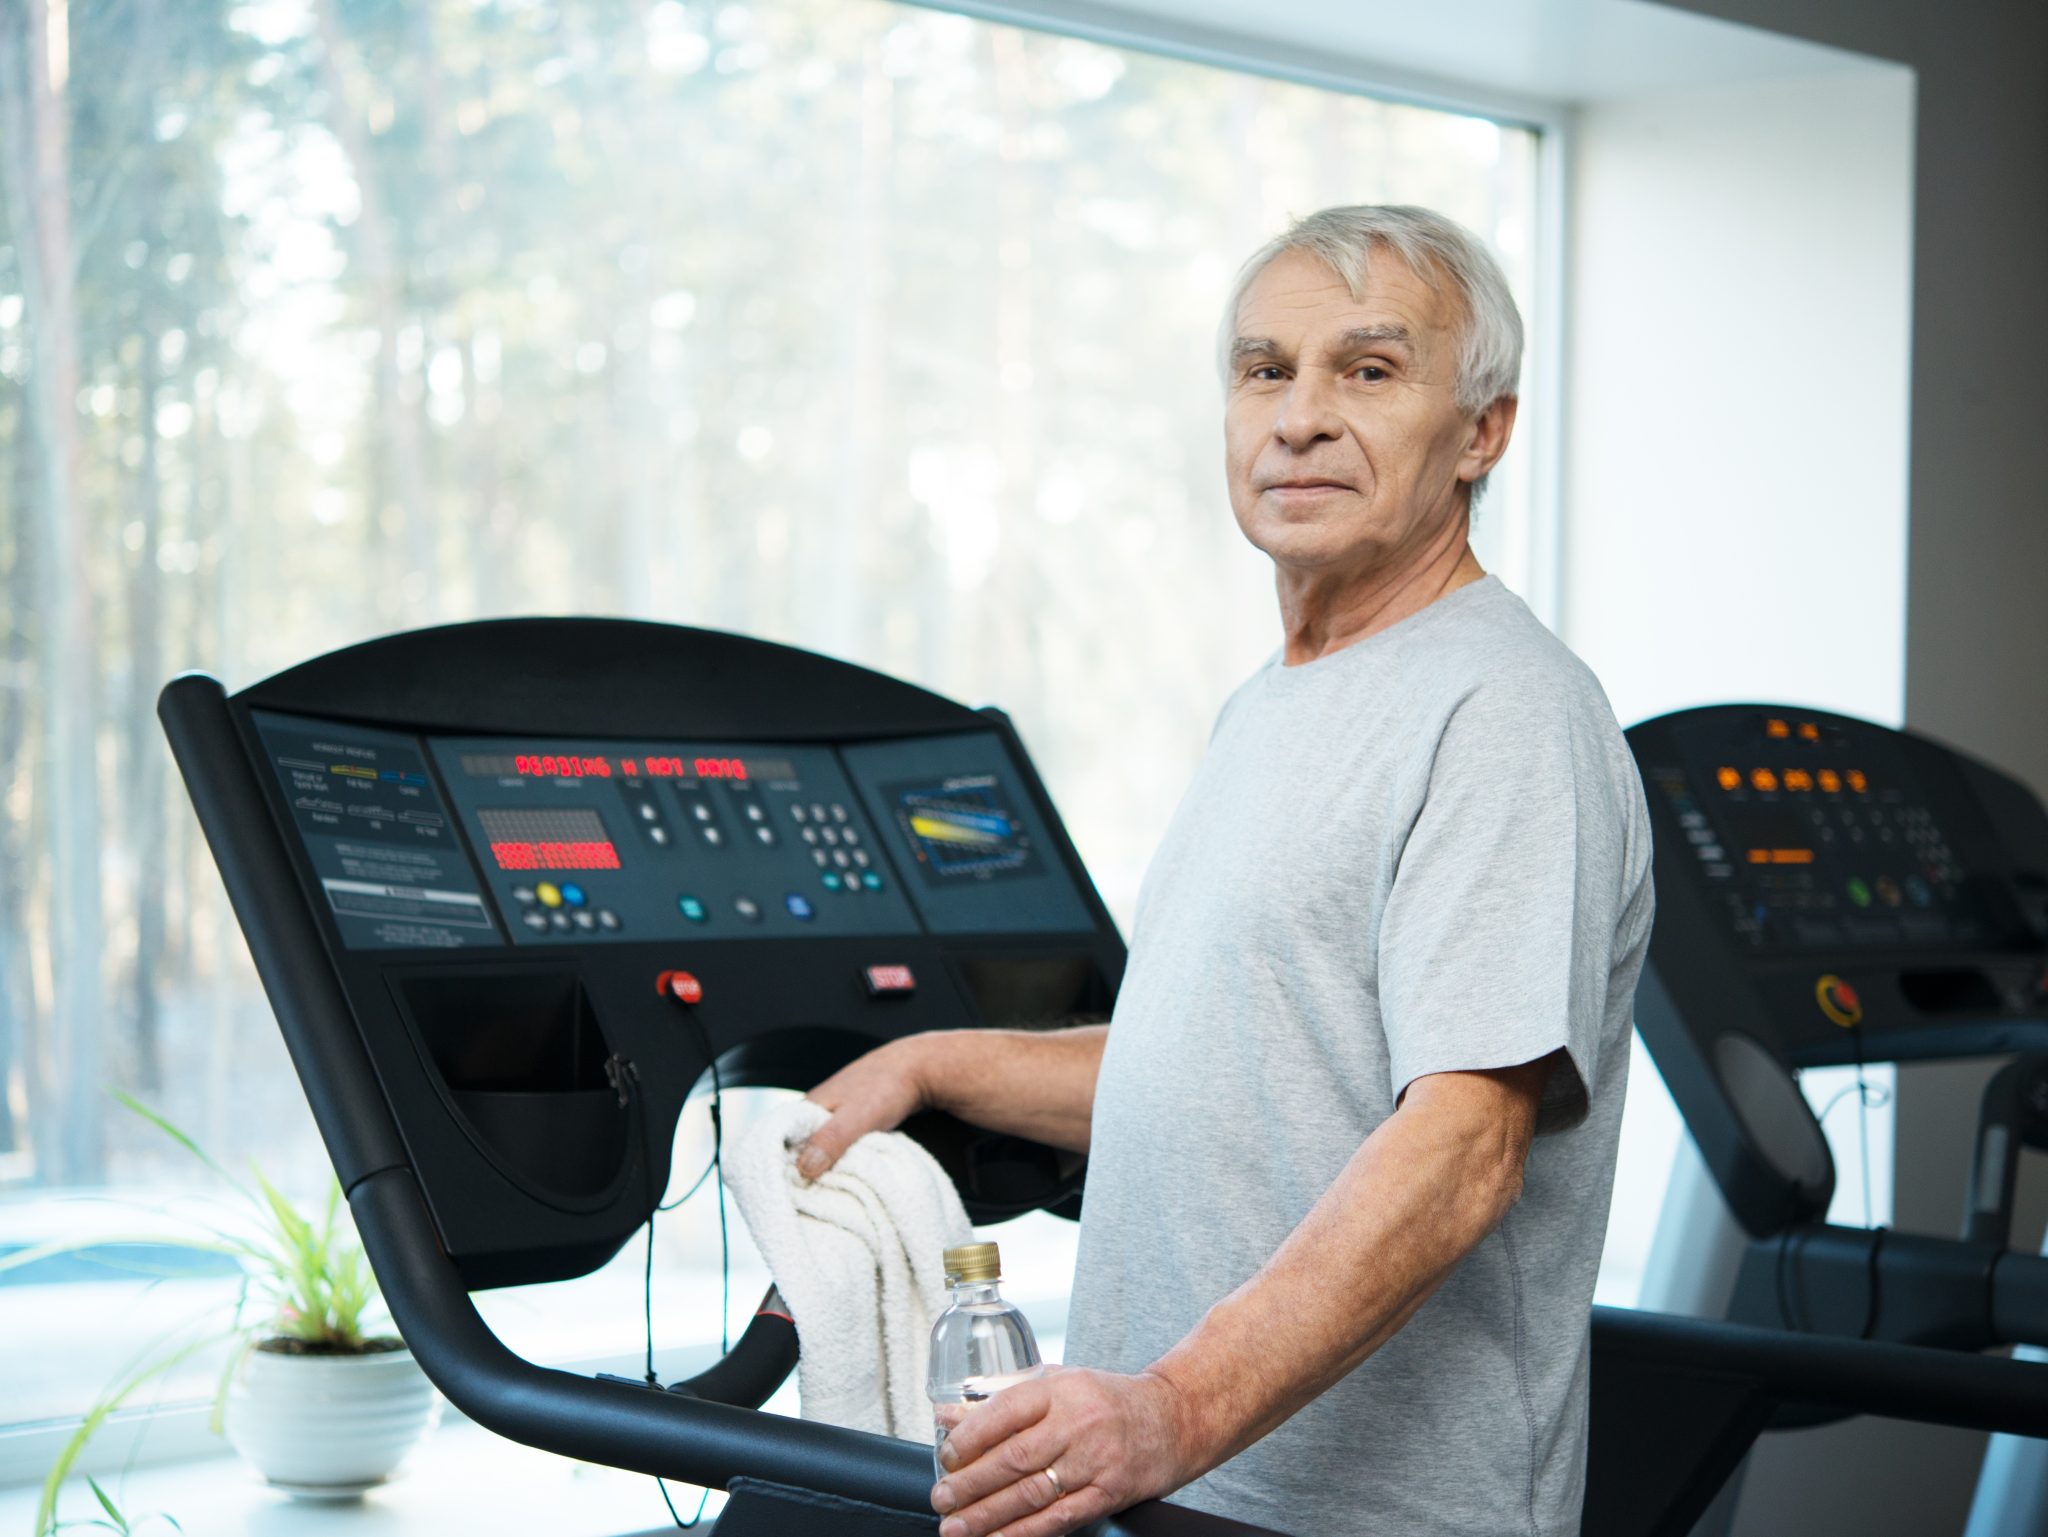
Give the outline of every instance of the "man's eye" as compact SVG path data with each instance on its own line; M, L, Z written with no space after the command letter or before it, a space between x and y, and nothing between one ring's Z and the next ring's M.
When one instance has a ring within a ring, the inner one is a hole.
M1363 378L1369 382L1378 382L1389 377L1387 371L1379 365L1368 364L1359 366L1354 372L1355 376Z
M1277 365L1259 365L1249 371L1248 378L1265 381L1279 379L1281 372Z

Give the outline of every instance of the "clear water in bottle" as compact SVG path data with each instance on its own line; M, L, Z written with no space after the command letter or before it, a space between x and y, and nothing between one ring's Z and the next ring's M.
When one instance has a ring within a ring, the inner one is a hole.
M946 1249L944 1259L950 1302L933 1327L928 1372L928 1393L933 1404L935 1429L934 1467L941 1477L946 1470L936 1460L949 1430L974 1406L1015 1384L1036 1377L1044 1370L1028 1319L999 1293L1000 1263L997 1244L981 1243Z

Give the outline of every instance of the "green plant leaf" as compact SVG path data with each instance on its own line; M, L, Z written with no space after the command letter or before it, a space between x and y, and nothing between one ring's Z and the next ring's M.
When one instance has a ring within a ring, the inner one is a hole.
M129 1532L129 1524L126 1518L94 1478L88 1475L87 1482L90 1489L115 1526L115 1529L124 1533Z
M87 1443L119 1406L147 1383L204 1350L233 1337L230 1331L220 1331L168 1349L142 1362L110 1388L90 1407L77 1429L63 1446L44 1481L33 1530L37 1537L56 1531L55 1513L58 1492Z
M247 1193L247 1187L209 1154L191 1137L160 1114L122 1090L109 1087L107 1092L128 1109L149 1122L190 1152L232 1187Z

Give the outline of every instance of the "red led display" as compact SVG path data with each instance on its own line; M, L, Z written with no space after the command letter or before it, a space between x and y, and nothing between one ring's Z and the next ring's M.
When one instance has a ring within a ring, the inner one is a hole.
M610 777L613 771L610 761L606 757L568 754L517 754L514 758L514 772L520 775L561 778Z
M491 852L499 868L505 870L577 871L620 868L620 861L614 845L608 841L507 841L491 843Z
M723 758L699 757L694 760L694 768L697 776L704 779L725 779L743 781L749 778L745 762L738 758Z

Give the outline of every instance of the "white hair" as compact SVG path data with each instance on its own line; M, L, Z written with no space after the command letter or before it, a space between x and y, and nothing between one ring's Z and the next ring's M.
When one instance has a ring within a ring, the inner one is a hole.
M1354 205L1328 208L1304 217L1251 255L1240 270L1225 305L1218 337L1218 371L1227 389L1239 307L1245 291L1272 260L1290 249L1311 253L1332 269L1356 297L1363 293L1373 252L1382 248L1396 254L1418 278L1440 293L1447 281L1463 308L1454 398L1460 410L1474 416L1501 398L1517 395L1523 343L1523 323L1501 268L1483 243L1461 225L1431 210L1411 205ZM1471 487L1475 505L1485 483L1484 476Z

